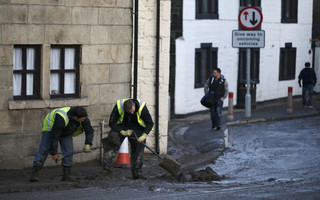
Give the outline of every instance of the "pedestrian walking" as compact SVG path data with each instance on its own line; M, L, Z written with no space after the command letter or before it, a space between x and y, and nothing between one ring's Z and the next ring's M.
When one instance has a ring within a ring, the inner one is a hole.
M147 135L149 134L152 129L153 125L153 121L147 107L145 102L134 99L119 99L116 103L110 116L109 125L111 129L107 137L103 141L104 151L104 155L102 175L108 176L112 175L115 158L122 142L127 136L131 147L131 168L133 179L142 179L146 178L142 174L143 159L144 147L146 147L142 144L146 139Z
M57 152L58 146L58 141L60 144L61 150L63 154L72 154L73 152L73 137L80 135L84 131L86 136L85 141L84 151L88 153L91 147L94 135L94 131L92 127L85 108L76 106L77 107L68 107L58 108L47 114L43 122L41 142L40 143L39 149L34 158L32 172L30 179L31 182L34 182L38 181L38 172L43 166L46 160L49 153L51 154L53 160L57 162L58 160ZM62 158L63 173L61 181L67 181L71 180L70 175L71 168L73 164L73 155L69 155Z
M213 104L210 108L210 112L212 125L212 130L220 130L221 128L222 109L224 100L227 98L228 90L228 84L225 78L221 73L221 69L217 68L214 68L213 71L212 75L206 82L204 88L204 92L206 95L209 91L214 93Z
M298 81L300 88L301 86L301 79L302 81L302 94L303 106L306 107L312 108L312 102L313 88L315 85L317 81L316 75L313 69L311 68L310 67L310 63L308 62L305 63L305 68L301 70L301 71L298 77ZM308 90L308 98L307 98L306 94Z

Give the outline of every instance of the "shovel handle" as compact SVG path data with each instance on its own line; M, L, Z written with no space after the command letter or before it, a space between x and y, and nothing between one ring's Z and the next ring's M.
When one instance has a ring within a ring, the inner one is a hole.
M150 151L155 155L162 160L163 158L151 148L145 143L143 142L141 143ZM136 139L137 141L138 138L135 132L133 132L135 136L136 137L131 137L129 138Z
M80 150L76 151L71 152L73 153L65 154L59 153L57 154L62 154L62 156L57 158L56 163L57 163L65 157L68 156L81 153L86 152L83 150ZM94 147L92 148L90 149L92 150L100 149L103 147Z
M163 158L151 148L146 144L143 142L142 143L143 145L155 155L162 160Z

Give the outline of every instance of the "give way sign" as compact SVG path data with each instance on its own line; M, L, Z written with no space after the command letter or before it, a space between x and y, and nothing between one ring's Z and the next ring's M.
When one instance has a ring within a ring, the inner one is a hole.
M248 7L243 8L239 13L238 19L239 23L244 29L249 30L254 30L258 28L261 24L263 19L263 16L261 10L257 8L252 6L248 6Z

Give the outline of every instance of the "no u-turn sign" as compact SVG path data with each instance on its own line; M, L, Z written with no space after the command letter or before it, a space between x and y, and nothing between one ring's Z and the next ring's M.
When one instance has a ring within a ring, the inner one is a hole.
M242 9L239 14L238 19L239 23L244 29L249 30L254 30L258 28L261 25L263 18L261 10L255 7L251 6L250 6Z

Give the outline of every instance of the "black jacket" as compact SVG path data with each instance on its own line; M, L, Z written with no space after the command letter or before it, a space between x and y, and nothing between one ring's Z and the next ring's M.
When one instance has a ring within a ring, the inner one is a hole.
M217 102L223 97L225 98L226 94L225 84L226 82L225 78L222 76L218 79L214 79L214 77L211 77L209 80L209 91L214 91L214 101Z
M299 86L301 84L301 80L302 78L302 83L305 84L311 84L315 85L317 80L316 75L313 69L309 67L304 67L306 68L302 69L298 77L299 81L298 79Z
M52 136L50 152L51 155L57 154L58 142L59 141L61 137L68 136L72 135L75 131L79 129L80 125L80 123L79 123L72 119L72 118L69 113L70 113L70 110L67 114L69 118L69 122L67 126L65 128L65 123L64 118L57 114L55 117L55 120L52 129ZM92 143L94 135L94 131L88 118L86 118L81 124L84 130L86 136L85 143L86 144L92 145Z
M150 114L146 105L144 107L142 110L141 114L141 118L144 122L146 126L145 128L141 126L138 122L136 113L138 112L139 108L139 102L134 99L130 99L135 103L136 107L136 112L132 115L128 113L124 112L124 118L122 124L117 124L117 122L120 117L120 115L118 111L117 105L115 105L109 119L109 126L115 131L119 133L122 130L126 130L131 129L135 131L142 131L142 132L147 134L151 131L154 124Z

